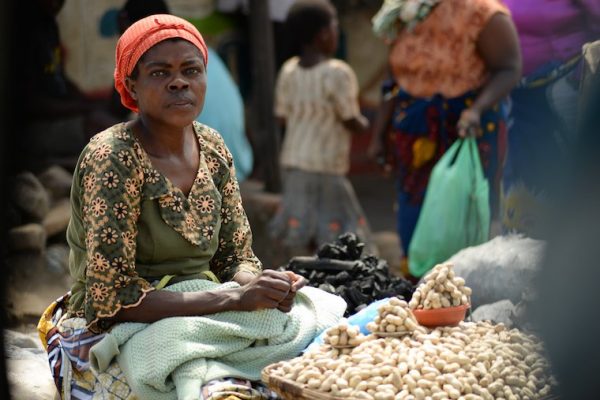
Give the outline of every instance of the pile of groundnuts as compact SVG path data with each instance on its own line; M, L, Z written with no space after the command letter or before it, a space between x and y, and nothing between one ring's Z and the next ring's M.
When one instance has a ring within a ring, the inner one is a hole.
M382 336L386 334L404 334L411 333L418 330L425 331L418 323L411 311L410 311L406 302L397 298L392 298L389 302L383 305L378 308L378 313L373 322L367 323L367 329L377 336Z
M411 309L435 309L470 304L471 289L465 285L465 279L455 276L452 264L448 263L436 265L423 279L423 283L415 290L409 304Z
M343 354L348 354L351 352L351 348L358 346L367 340L367 337L360 332L360 328L357 326L350 326L344 322L338 325L328 329L323 339L325 345L331 346L336 356Z
M453 399L476 400L517 400L538 399L550 394L553 380L548 374L548 364L542 355L542 346L536 338L514 329L509 331L501 324L495 325L485 322L462 322L458 326L437 328L426 333L417 331L401 338L376 338L372 336L346 354L340 354L337 350L325 345L318 350L276 365L270 370L270 374L294 381L309 388L341 398L375 400L432 400Z
M366 400L436 400L449 399L472 400L534 400L550 395L552 387L556 383L549 373L549 366L544 356L542 344L536 337L515 329L509 330L502 324L495 325L488 322L462 322L456 326L428 329L418 324L411 309L430 309L468 303L470 292L461 278L455 276L450 264L441 264L429 273L409 304L395 297L378 308L378 316L366 326L373 333L364 337L357 328L341 324L326 331L323 346L299 357L270 366L269 375L295 381L298 385L339 398Z

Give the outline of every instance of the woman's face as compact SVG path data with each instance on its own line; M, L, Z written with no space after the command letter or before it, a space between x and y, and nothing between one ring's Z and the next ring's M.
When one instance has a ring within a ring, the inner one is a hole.
M137 63L138 74L136 78L127 78L126 82L128 90L137 103L140 114L166 125L182 128L191 124L200 113L204 103L206 88L206 69L202 55L198 48L186 40L168 40L159 43L148 50Z

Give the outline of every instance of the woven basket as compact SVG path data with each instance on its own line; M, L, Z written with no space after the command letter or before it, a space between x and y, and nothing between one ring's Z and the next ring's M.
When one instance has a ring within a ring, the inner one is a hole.
M269 388L277 393L283 400L348 400L345 398L334 396L329 393L321 392L307 388L302 384L277 376L271 375L271 371L279 367L279 363L275 364L272 364L263 369L262 374L262 380ZM559 397L551 395L537 400L560 400Z
M283 400L346 400L339 397L335 397L330 394L309 389L302 384L276 376L271 375L271 371L279 367L279 363L270 365L263 369L262 374L262 380L269 388L277 393Z

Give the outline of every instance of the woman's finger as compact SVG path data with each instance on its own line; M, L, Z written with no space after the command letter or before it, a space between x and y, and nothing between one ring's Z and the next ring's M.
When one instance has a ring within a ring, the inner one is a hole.
M291 286L291 280L286 276L279 276L261 275L256 282L267 287L277 288L279 290L289 291Z
M297 275L298 278L293 282L290 290L294 292L295 292L303 287L307 285L308 282L307 279L300 275Z
M290 271L286 271L291 280L292 284L291 290L295 291L305 286L308 282L303 276L294 273L294 272Z
M259 303L258 304L258 309L270 309L279 308L280 303L274 300L266 299L265 299Z
M271 270L265 270L261 276L267 277L267 278L287 283L289 286L293 281L293 277L294 273L290 271L285 271L283 272Z
M284 301L280 302L278 306L277 307L280 311L284 312L288 312L292 309L293 303L293 297L291 300L285 299Z

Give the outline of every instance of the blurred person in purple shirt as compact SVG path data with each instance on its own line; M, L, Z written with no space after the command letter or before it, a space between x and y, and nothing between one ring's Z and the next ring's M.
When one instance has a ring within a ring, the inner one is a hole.
M504 169L501 220L505 232L517 231L532 237L542 237L544 217L551 209L553 195L559 192L557 182L575 140L574 133L576 128L581 52L583 44L600 39L600 0L503 0L510 10L519 35L523 59L523 76L520 83L511 94L512 119L509 126L508 154Z

